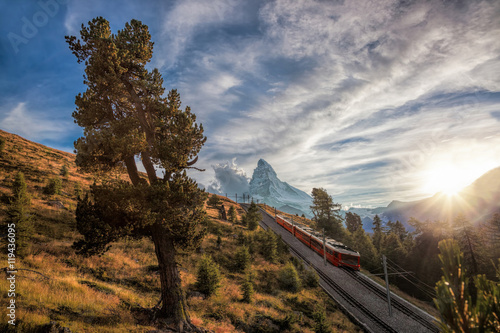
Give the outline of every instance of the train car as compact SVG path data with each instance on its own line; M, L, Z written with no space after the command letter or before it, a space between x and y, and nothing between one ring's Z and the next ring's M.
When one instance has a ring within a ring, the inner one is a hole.
M359 253L351 249L344 245L335 248L335 250L338 254L339 258L339 266L347 267L351 268L355 270L360 270L360 257Z
M325 255L324 254L324 248L322 239L321 241L321 236L316 233L311 237L311 249L318 253L321 256Z
M294 235L299 240L321 256L324 256L324 249L326 249L326 260L335 266L342 267L349 267L356 270L360 270L360 257L359 253L349 248L343 244L333 239L329 238L325 238L325 247L323 244L322 235L309 227L294 225L283 216L277 215L275 219L276 222Z
M288 220L283 217L279 215L277 215L276 218L276 222L286 229L288 231L293 234L293 225Z
M294 228L294 236L302 242L309 247L311 247L311 235L306 228L306 230L305 230L296 226Z
M356 270L360 270L360 257L359 253L353 250L341 243L332 239L328 239L326 243L327 245L327 260L336 266L341 267L349 267Z

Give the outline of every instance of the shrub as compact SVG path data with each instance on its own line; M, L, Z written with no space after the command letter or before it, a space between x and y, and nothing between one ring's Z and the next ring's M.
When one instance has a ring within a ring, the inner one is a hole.
M60 175L64 177L68 177L69 173L68 167L65 165L63 165L60 172Z
M47 184L44 188L44 193L48 195L50 195L61 194L62 184L62 182L60 178L56 177L56 178L49 179L48 183Z
M326 316L325 311L322 307L317 307L317 308L313 314L314 324L314 325L313 329L315 333L330 333L331 331L328 326L326 322Z
M310 288L315 288L319 286L319 277L317 273L317 272L312 269L305 269L303 275L302 280L305 287Z
M238 234L237 239L237 243L240 245L245 245L247 242L247 238L243 232L244 231L240 231Z
M74 195L78 198L82 196L83 195L83 191L80 186L79 183L75 183L74 188Z
M294 293L299 291L301 287L301 282L298 273L293 264L289 262L285 266L285 267L280 270L278 279L281 287L283 289Z
M207 204L210 206L215 207L219 206L220 200L216 194L212 194L208 200Z
M220 286L221 278L219 267L213 260L210 256L204 255L198 267L196 287L198 291L208 296L208 297L215 294Z
M236 271L242 272L246 270L249 267L251 259L251 256L249 252L248 247L245 246L241 246L236 253L234 258L234 262Z
M6 143L5 139L2 137L0 137L0 154L2 153L5 147L5 143Z
M296 257L292 256L290 259L290 261L295 267L299 272L303 272L305 269L302 261Z
M282 240L282 236L280 234L277 239L277 250L280 257L284 257L282 256L285 255L289 253L289 246Z

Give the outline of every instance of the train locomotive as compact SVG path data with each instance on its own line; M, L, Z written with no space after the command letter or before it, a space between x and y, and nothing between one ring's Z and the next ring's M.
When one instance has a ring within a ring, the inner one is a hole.
M284 228L291 233L299 240L318 254L324 257L324 248L326 248L326 260L337 267L348 267L356 270L360 270L360 254L341 243L333 239L329 238L325 238L325 246L323 246L322 236L319 233L308 227L295 225L286 218L280 215L276 215L275 221Z

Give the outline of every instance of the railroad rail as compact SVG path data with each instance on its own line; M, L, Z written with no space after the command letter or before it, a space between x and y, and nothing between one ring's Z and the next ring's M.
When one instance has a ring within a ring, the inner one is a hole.
M292 254L302 260L317 272L321 280L321 286L329 296L336 300L342 310L366 332L439 332L438 328L432 323L432 317L421 310L403 300L398 297L393 297L392 305L395 310L393 318L381 312L381 306L374 306L374 298L376 305L386 301L386 291L359 273L348 269L332 270L334 266L323 267L315 257L302 252L294 247L304 245L299 241L294 243L295 238L290 234L271 224L272 215L261 209L263 218L260 222L262 226L267 228L271 227L274 231L280 233L284 242L288 244ZM247 210L249 205L242 204L243 209ZM353 282L346 284L346 278ZM357 288L360 292L353 291L352 288Z
M427 328L432 332L439 333L439 329L425 317L417 312L412 311L411 309L396 297L391 297L391 306L400 311L414 320L418 322ZM368 289L372 291L383 300L385 301L387 298L386 290L380 288L372 282L363 277L360 272L350 270L346 269L346 273L351 276Z

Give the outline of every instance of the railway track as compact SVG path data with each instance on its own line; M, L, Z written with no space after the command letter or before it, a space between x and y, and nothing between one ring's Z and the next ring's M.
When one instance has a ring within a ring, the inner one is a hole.
M327 285L331 288L341 297L353 307L357 308L360 311L368 318L379 327L386 332L392 332L397 333L398 331L394 329L388 324L372 312L354 297L347 292L342 288L326 274L319 269L311 262L304 256L299 252L290 247L290 251L291 251L298 257L305 261L308 265L314 269Z
M401 324L400 319L394 322L395 318L391 319L381 316L361 302L357 297L352 295L352 291L348 292L338 283L327 274L305 255L294 249L289 242L283 239L289 246L291 252L297 257L301 259L314 269L315 269L322 281L322 287L332 298L341 298L344 304L339 303L344 312L361 326L367 332L398 332L407 331ZM438 328L431 321L431 317L427 317L404 302L394 297L391 299L393 308L400 314L396 317L400 316L407 317L409 321L417 323L422 329L422 331L439 332ZM386 302L386 292L362 276L357 272L350 270L342 269L343 272L363 287L381 301ZM263 218L261 224L268 228L270 222ZM262 210L263 217L273 218L270 214ZM408 328L408 331L415 332L415 326L411 325L413 329ZM249 205L241 205L246 211ZM330 291L339 296L334 297ZM353 314L349 308L355 309Z
M427 328L433 332L439 333L438 327L429 321L430 320L417 312L415 312L397 298L393 297L391 299L391 304L394 308L403 313ZM387 298L386 292L363 277L360 272L345 269L345 272L352 277L359 283L376 294L378 296L385 301Z
M323 281L341 297L353 307L356 308L364 314L368 318L380 328L385 332L394 333L398 333L398 331L392 328L392 327L382 320L354 297L347 292L332 279L326 274L316 267L309 259L304 256L298 251L293 248L289 243L288 245L290 250L293 254L301 259L305 262L312 268L316 271ZM262 219L261 223L265 225L268 229L269 227Z

